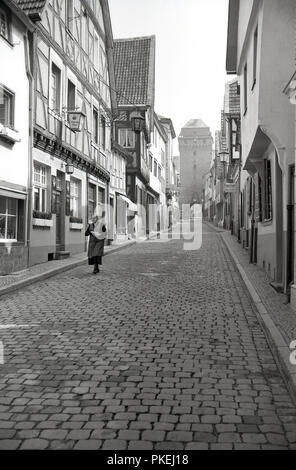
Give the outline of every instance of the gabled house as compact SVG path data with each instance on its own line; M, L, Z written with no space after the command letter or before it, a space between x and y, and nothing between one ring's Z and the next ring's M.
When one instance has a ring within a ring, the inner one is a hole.
M121 39L114 40L114 55L115 77L119 114L116 120L116 139L120 145L129 151L130 155L127 161L126 191L129 202L127 200L129 219L129 236L145 236L149 231L149 205L154 198L155 194L150 186L149 155L147 146L150 142L154 119L155 60L155 36Z
M44 1L18 0L18 4L34 24L33 48L31 52L34 72L33 133L32 178L32 197L30 225L30 264L67 256L71 253L82 252L85 248L84 230L87 222L94 212L106 211L109 224L110 182L110 168L112 157L111 141L113 116L116 111L116 99L113 64L113 41L111 23L107 0L50 0Z
M247 170L250 177L247 201L244 202L248 212L245 229L249 230L250 259L266 271L275 288L288 292L294 276L291 270L294 234L294 228L287 208L294 196L294 178L292 169L295 161L294 142L294 122L293 109L283 92L289 78L293 73L295 54L295 0L229 0L229 14L226 69L228 74L236 74L239 80L240 88L241 122L241 146L242 169Z

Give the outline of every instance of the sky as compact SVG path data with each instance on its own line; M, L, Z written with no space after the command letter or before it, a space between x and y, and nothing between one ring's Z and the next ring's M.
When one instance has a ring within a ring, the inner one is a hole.
M214 137L215 130L220 129L220 112L223 107L223 102L225 83L233 78L225 73L228 11L228 0L109 0L109 4L114 38L122 38L152 35L156 35L155 112L172 119L177 138L182 127L192 118L200 118L209 126ZM178 144L175 138L174 153L178 155Z

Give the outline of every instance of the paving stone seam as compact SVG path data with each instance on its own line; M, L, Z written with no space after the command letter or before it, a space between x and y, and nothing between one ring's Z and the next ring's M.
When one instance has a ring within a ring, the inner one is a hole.
M275 360L284 379L294 403L296 404L296 369L290 364L289 359L291 352L282 335L276 326L268 312L263 301L250 280L244 269L235 255L232 251L228 241L223 237L223 233L215 228L217 232L220 232L220 237L227 249L239 274L245 285L254 304L258 319L266 337L269 346L273 354Z

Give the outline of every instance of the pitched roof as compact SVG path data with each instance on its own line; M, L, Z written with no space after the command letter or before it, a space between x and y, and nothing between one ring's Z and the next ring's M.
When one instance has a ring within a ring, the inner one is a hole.
M114 40L114 55L115 77L116 87L118 94L118 104L123 105L136 104L149 105L153 106L154 102L155 74L155 36L144 37L121 39Z
M46 3L46 0L12 0L30 17L35 17L41 14L44 7Z

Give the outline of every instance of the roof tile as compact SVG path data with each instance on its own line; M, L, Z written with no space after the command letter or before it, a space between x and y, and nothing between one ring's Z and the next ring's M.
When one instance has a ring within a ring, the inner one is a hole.
M149 37L144 37L114 40L114 60L116 88L118 92L118 105L133 104L153 104L150 102L153 92L151 95L151 87L154 91L154 36Z
M46 0L12 0L29 16L39 14L41 13L46 3Z

